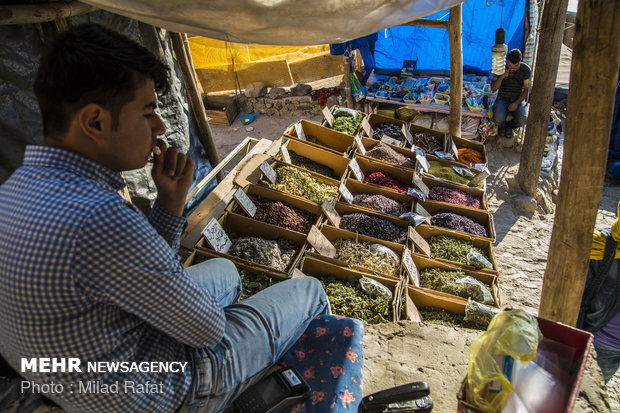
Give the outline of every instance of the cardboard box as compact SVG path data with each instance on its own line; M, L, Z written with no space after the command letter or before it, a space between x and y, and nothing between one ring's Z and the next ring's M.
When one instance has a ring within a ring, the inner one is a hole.
M203 103L210 123L216 125L231 125L239 112L236 96L215 96L203 95Z
M440 145L442 150L447 152L447 148L448 142L446 133L437 131L435 130L412 124L409 126L409 130L412 135L415 139L415 133L428 133L435 137ZM411 145L407 141L406 143L405 148L411 149Z
M405 247L404 245L391 242L374 238L359 234L354 233L328 225L322 225L321 232L332 244L336 241L342 239L350 239L358 242L377 243L385 246L395 252L402 261L402 256ZM399 268L397 277L388 274L378 273L366 268L354 265L350 265L345 261L334 258L325 257L319 254L309 245L306 252L306 256L312 256L339 266L346 267L362 272L375 275L386 278L395 279L400 279L402 271L402 264Z
M413 160L414 166L415 164L415 153L411 152L411 150L406 148L384 143L397 152ZM409 170L414 170L415 166L413 168L407 168L400 166L372 157L368 155L362 155L356 147L356 157L363 157L377 162L381 162L390 165ZM366 151L370 150L372 147L378 143L378 141L370 138L365 137L361 139Z
M489 231L489 236L485 237L454 230L453 231L460 234L475 236L484 239L495 241L496 235L492 215L487 211L473 208L465 207L458 205L429 200L422 202L418 202L424 209L432 215L435 212L443 210L455 213L469 218L485 227Z
M444 270L454 271L459 270L485 284L490 289L494 299L494 306L497 308L501 308L501 304L500 293L496 275L492 274L468 269L461 266L447 264L447 263L429 258L419 254L412 254L413 261L418 271L421 271L427 268L438 268ZM429 291L435 293L440 291L437 291L423 288L419 288L425 291ZM455 298L459 298L463 299L463 297L453 296Z
M290 152L292 151L313 161L331 168L338 177L339 181L345 175L349 161L349 159L341 155L313 145L306 141L302 141L293 139L289 139L284 146ZM281 150L276 158L279 161L285 162ZM293 165L300 167L301 169L308 170L298 165L296 165L293 161ZM331 179L337 179L331 177L327 177Z
M274 170L279 167L288 166L299 170L309 175L313 178L322 183L338 188L340 182L316 173L305 170L294 165L289 164L279 161L275 161L270 164ZM262 172L257 184L268 187L269 182ZM313 201L303 197L287 193L287 195L304 200L308 202L319 205L319 204ZM334 199L330 200L333 204ZM286 193L281 191L279 192Z
M454 136L451 136L452 139L458 149L465 148L470 148L478 150L482 154L484 162L482 163L487 164L488 162L488 158L485 146L483 143L475 141Z
M562 411L564 413L571 413L579 393L580 385L585 369L587 360L593 341L593 335L589 333L561 323L537 317L539 328L545 338L551 339L568 346L574 349L573 365L571 371L572 379L569 387L567 393L566 405ZM480 409L466 401L467 392L466 383L467 377L465 377L457 394L457 412L462 413L468 413L472 412L485 413L484 410Z
M465 316L465 308L468 302L462 298L439 292L419 288L412 285L407 285L405 290L403 299L405 310L407 320L414 321L424 321L418 311L424 307L433 307L441 309L454 314Z
M423 182L429 189L433 187L438 186L461 190L462 191L467 193L480 199L482 204L483 210L488 211L489 210L486 192L485 190L479 188L475 188L464 186L451 182L438 179L431 176L425 175L421 176ZM447 207L455 204L448 203L437 201L432 201L441 204ZM468 208L470 207L459 206L462 208ZM477 210L474 208L470 208L472 209Z
M337 111L343 110L355 115L356 116L357 113L362 113L363 117L367 117L369 115L365 113L357 110L344 107L336 106L337 105L333 106L329 109L333 116ZM332 129L331 128L328 124L325 118L321 124L321 126ZM361 122L360 125L353 135L349 136L353 136L359 133L360 133L361 127Z
M308 212L317 216L317 218L313 225L320 226L322 219L322 210L320 206L313 202L303 198L297 197L278 191L274 190L262 185L251 184L244 187L244 192L249 195L256 195L270 200L283 202L300 209ZM241 215L245 216L240 205L233 199L226 209L230 214Z
M305 251L306 243L306 235L298 232L292 231L236 214L226 212L218 221L222 226L227 234L233 232L240 236L247 236L258 237L270 240L275 240L279 238L287 239L299 247L299 251L288 266L285 271L283 271L247 260L225 253L221 253L213 250L204 237L203 235L196 245L195 250L208 257L223 257L233 261L242 268L254 272L263 272L275 277L282 278L288 278Z
M371 158L356 156L355 159L359 165L362 172L367 176L374 172L382 172L397 180L402 185L407 188L409 187L413 187L413 175L414 171L412 170L399 167L375 160ZM403 193L377 184L367 184L375 186L397 193ZM349 171L345 178L350 178L355 179L355 176Z
M409 226L409 222L405 220L400 219L394 216L379 212L371 209L365 208L360 207L355 205L351 205L345 202L337 202L335 206L336 211L342 216L347 214L360 213L371 216L386 220L397 226L402 228L406 232ZM326 225L331 225L331 223L327 222Z
M493 266L493 270L486 269L478 270L477 271L489 273L496 275L498 275L497 265L494 257L492 241L469 235L464 235L458 232L438 227L422 224L416 227L415 226L415 231L423 238L427 241L433 236L440 235L444 235L473 242L473 245L487 252L489 259ZM469 270L477 270L474 267L466 264L442 259L435 259L438 261L444 262L452 265L456 265ZM412 246L412 252L414 249Z
M454 167L465 169L469 170L472 174L472 177L480 171L468 167L464 167L462 163L454 161L450 161L436 158L437 159L429 159L429 161L436 162L441 164L441 166ZM466 183L460 183L443 178L436 176L429 172L422 171L421 174L425 176L429 176L440 181L450 183L457 185L459 189L466 188L470 188ZM482 182L481 186L474 187L486 191L486 177ZM470 177L465 179L471 179Z
M375 130L375 125L382 123L394 124L401 128L402 126L407 124L407 122L402 120L389 117L378 114L370 114L367 119L370 126ZM368 135L363 128L360 131L360 135L363 137L368 137L366 138L371 139L376 142L381 138L376 139ZM404 135L401 139L401 145L404 145L406 141Z
M301 120L298 122L302 127L305 135L317 138L322 143L316 143L300 139L293 124L284 134L286 138L293 138L322 149L334 152L342 156L346 156L353 149L354 143L353 137L345 133L339 132L324 126L305 120Z
M332 277L342 281L348 282L352 279L358 280L363 277L367 277L376 280L389 289L393 295L392 307L393 313L392 321L398 321L398 307L399 309L398 301L400 300L398 284L398 280L391 278L387 278L354 270L333 264L312 256L306 256L302 261L300 269L306 276L311 276L319 279Z
M392 190L382 186L371 184L366 184L351 178L349 178L344 181L345 185L353 195L358 194L364 194L381 195L394 200L403 204L407 207L408 212L413 211L414 203L414 199L409 195ZM380 212L368 208L356 205L359 209L369 211ZM340 193L336 200L339 202L346 202ZM389 216L392 215L382 213Z

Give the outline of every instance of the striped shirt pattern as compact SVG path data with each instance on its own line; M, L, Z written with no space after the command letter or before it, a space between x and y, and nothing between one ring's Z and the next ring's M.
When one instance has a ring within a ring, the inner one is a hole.
M46 394L68 411L91 412L173 412L182 402L190 387L191 375L191 350L219 343L224 331L225 320L224 311L211 295L193 282L180 264L176 250L186 219L169 213L155 203L148 219L130 203L117 194L125 182L118 174L97 163L78 154L61 149L41 146L27 146L24 163L0 188L0 325L0 352L19 373L21 358L48 357L81 359L82 373L21 373L24 378L39 383L62 383L65 390L59 394ZM164 362L173 361L188 362L184 373L158 372L87 372L85 368L88 361ZM80 382L84 385L92 381L102 384L120 383L119 394L80 393ZM125 392L122 386L126 382L161 384L162 393Z

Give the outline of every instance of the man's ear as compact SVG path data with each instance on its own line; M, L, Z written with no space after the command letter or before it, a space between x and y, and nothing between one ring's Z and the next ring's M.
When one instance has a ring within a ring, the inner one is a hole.
M77 120L82 133L94 141L98 143L106 140L111 129L111 113L100 105L92 103L81 108L78 113Z

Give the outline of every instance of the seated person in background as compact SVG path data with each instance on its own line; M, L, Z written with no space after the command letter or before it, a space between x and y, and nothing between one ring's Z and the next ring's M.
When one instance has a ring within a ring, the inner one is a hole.
M292 346L316 315L329 313L329 302L318 280L309 277L286 280L238 303L242 285L235 266L229 260L213 259L184 270L176 251L186 220L183 215L186 194L193 178L193 161L156 137L165 133L165 126L157 111L157 93L165 94L169 88L169 68L144 47L96 24L88 23L71 28L54 39L42 59L34 86L43 119L45 146L27 146L23 164L0 188L0 354L25 378L26 390L51 383L63 385L47 395L68 412L222 412L248 386L254 383ZM125 184L118 172L144 167L150 154L154 154L152 176L159 193L148 219L117 193ZM78 368L63 372L37 368L36 358L79 358ZM126 362L118 371L111 367L87 368L89 362Z
M620 202L618 208L618 217L609 230L594 232L593 241L587 278L582 300L577 327L590 332L594 334L594 344L597 354L597 360L606 383L614 376L620 366L620 246Z
M491 89L494 91L499 90L498 94L493 107L494 122L498 125L498 136L504 136L511 139L513 135L513 129L521 127L527 122L527 118L525 110L525 100L527 99L530 85L531 70L529 66L521 61L522 57L520 50L514 49L508 52L507 56L506 71L501 75L496 77L491 84ZM509 113L515 118L507 123L507 117Z

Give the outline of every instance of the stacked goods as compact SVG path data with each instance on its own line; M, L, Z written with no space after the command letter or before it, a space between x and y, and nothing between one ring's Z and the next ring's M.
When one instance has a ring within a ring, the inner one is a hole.
M347 239L343 239L333 242L337 252L337 258L346 262L350 265L353 265L368 269L370 271L395 277L399 277L399 258L397 254L383 246L379 247L378 244L373 244L365 242L357 242Z
M408 211L407 207L403 204L394 200L378 194L355 194L353 200L353 204L361 206L392 215L400 216Z
M488 230L482 225L474 221L470 218L448 211L441 210L432 214L431 221L431 225L438 226L454 230L463 232L482 237L488 237L489 235Z
M320 204L326 199L331 199L337 195L338 187L322 183L315 179L311 175L296 168L288 166L276 167L277 179L276 184L268 184L270 188L274 189L294 195L303 197Z
M340 179L340 177L335 174L333 170L327 166L314 161L308 158L298 154L291 150L289 152L291 159L292 164L306 169L319 174L335 179Z
M407 229L396 225L385 219L360 213L347 214L342 216L340 226L343 229L376 238L397 243L404 244L407 237Z
M367 156L386 162L390 163L395 164L402 167L413 169L415 168L415 160L400 153L395 150L388 145L382 142L379 142L366 152L366 156Z
M465 176L461 175L454 169L453 165L431 160L430 162L430 168L428 173L434 176L441 178L464 185L467 185L471 179L474 175L473 173L469 176ZM484 187L482 182L477 185L477 187Z
M470 148L459 148L458 151L458 158L460 162L467 164L479 164L484 163L484 159L482 153L476 149Z
M483 209L482 202L480 199L461 190L457 189L439 186L435 186L430 189L428 199L443 202L479 209Z
M402 193L407 193L408 188L395 179L388 175L382 172L373 172L365 177L363 183L371 183L390 188Z
M436 151L442 151L443 147L441 143L431 134L427 132L414 132L413 135L413 144L416 146L421 148L428 153L432 153Z
M358 283L353 283L341 281L334 278L330 278L326 280L320 280L328 297L333 314L348 317L360 319L370 324L376 324L392 321L392 316L391 300L383 295L377 295L373 297L362 289Z
M308 233L313 224L319 217L311 213L295 207L285 202L270 200L250 193L249 197L257 207L254 219L291 230L306 233ZM250 216L242 210L240 212L246 216Z
M494 304L494 300L491 292L487 286L464 272L459 270L446 270L438 268L425 268L420 273L420 286L425 288L450 294L464 298L470 298L475 301L487 304Z
M382 122L377 124L373 125L373 134L372 138L379 140L385 135L398 140L402 140L404 136L403 135L401 127L395 124Z
M459 239L454 237L443 235L437 235L431 237L428 242L431 250L431 258L459 262L459 263L468 264L468 255L472 250L482 255L487 261L489 258L486 251L474 246L472 241Z
M333 129L340 132L346 133L352 136L356 133L363 119L364 115L359 111L355 116L348 111L342 110L336 110L333 114L334 120Z
M233 245L229 249L228 254L272 268L285 272L300 249L289 240L283 239L271 240L255 237L238 237L234 235L230 237Z

